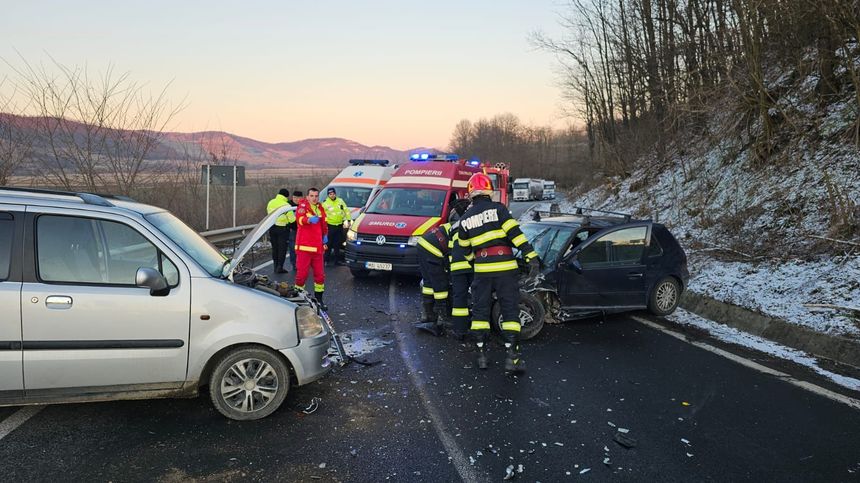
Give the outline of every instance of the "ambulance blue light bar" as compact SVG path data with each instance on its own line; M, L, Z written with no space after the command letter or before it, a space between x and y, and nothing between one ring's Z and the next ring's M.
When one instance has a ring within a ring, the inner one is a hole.
M367 165L387 166L389 164L389 160L385 159L350 159L349 164L354 166Z
M410 156L410 161L446 161L450 162L459 160L459 156L455 154L441 154L419 153L415 153Z

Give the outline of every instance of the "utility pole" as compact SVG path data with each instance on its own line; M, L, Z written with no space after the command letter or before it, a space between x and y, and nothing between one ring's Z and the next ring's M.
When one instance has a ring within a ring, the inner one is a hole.
M206 208L205 223L205 227L208 232L209 229L209 213L210 195L211 173L211 164L207 164L206 169Z

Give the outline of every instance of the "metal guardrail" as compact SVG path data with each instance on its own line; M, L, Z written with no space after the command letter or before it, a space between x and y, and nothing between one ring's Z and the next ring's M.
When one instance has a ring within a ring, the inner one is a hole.
M203 237L213 244L221 243L243 238L257 225L243 225L245 226L240 226L208 231L198 233Z

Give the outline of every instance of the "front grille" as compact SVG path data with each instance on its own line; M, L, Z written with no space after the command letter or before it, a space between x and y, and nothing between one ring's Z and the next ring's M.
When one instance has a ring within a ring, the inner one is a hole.
M395 235L384 235L386 240L385 244L395 245L404 244L408 242L409 236ZM358 236L358 240L364 243L368 243L377 244L376 240L379 235L373 234L361 234L361 232Z

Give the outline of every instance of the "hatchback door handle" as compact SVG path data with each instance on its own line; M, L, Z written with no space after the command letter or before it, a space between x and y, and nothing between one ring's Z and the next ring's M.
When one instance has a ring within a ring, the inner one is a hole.
M61 296L55 295L46 297L45 303L47 308L52 309L67 309L72 307L73 299L69 296Z
M628 273L628 278L632 279L636 279L641 278L645 275L643 273L639 273L631 272L632 273Z

